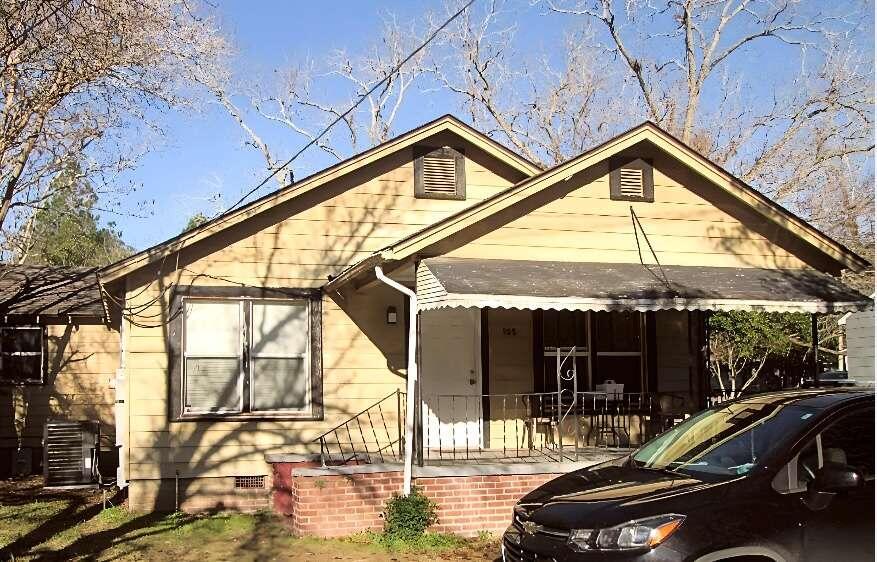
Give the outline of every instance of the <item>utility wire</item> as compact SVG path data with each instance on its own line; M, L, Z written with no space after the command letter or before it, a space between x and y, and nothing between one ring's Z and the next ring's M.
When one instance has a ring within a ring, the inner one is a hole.
M630 206L630 212L639 258L642 264L650 274L665 286L670 291L675 294L676 292L668 278L655 251L652 246L646 233L641 223L632 206ZM660 271L661 276L656 275L652 270L645 262L643 258L642 251L639 239L639 232L641 232L650 251L655 260L657 266Z
M339 115L322 130L319 134L315 136L284 163L273 171L263 180L239 199L222 214L226 214L232 211L275 176L279 172L285 168L309 148L318 142L329 130L355 110L363 101L392 77L399 72L401 68L427 46L447 26L473 4L476 0L469 0L463 6L440 26L432 32L426 40L408 55L379 81L363 94L359 98L349 109Z

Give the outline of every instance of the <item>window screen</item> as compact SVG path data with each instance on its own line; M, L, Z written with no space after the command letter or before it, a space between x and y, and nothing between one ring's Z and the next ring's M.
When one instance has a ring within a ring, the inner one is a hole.
M308 303L303 301L292 303L252 303L251 391L252 409L256 411L269 410L303 410L308 406L310 384L308 375L309 329Z
M0 382L8 384L37 384L44 383L43 328L39 326L9 326L0 328Z
M241 386L242 382L242 367L241 316L240 303L236 301L226 302L192 300L185 303L185 328L184 349L185 371L185 411L196 413L219 412L239 412L242 408Z

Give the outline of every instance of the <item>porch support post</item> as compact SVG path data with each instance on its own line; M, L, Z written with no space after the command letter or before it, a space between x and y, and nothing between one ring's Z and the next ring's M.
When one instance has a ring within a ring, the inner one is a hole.
M418 316L417 297L415 292L392 279L385 276L380 266L375 266L376 278L409 297L409 331L408 335L406 408L403 481L403 495L407 496L411 493L412 485L413 461L413 446L415 434L415 394L417 387L417 324Z
M818 333L818 315L815 313L811 313L811 356L810 360L811 376L815 387L820 387L818 357L819 334Z

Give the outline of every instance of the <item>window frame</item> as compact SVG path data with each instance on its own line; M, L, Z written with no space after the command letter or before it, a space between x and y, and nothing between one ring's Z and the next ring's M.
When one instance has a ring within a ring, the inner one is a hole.
M248 421L261 419L319 421L324 417L322 394L322 294L320 289L277 288L191 287L175 289L172 299L171 314L167 335L167 346L169 358L169 419L174 422L196 421L201 420ZM240 345L240 373L239 377L240 409L232 411L186 411L185 402L185 305L192 300L220 302L227 301L237 301L241 320ZM252 359L249 355L253 336L250 324L253 303L272 301L282 303L306 301L308 314L307 365L308 372L307 405L306 409L252 410Z
M453 200L466 200L465 150L461 147L441 146L421 146L414 146L413 152L414 160L414 196L418 199ZM454 193L443 193L427 192L424 187L423 174L423 157L440 152L444 156L453 156L455 163L455 176L456 184Z
M47 335L45 326L37 324L5 324L0 327L0 331L5 330L34 330L39 333L40 343L40 352L4 352L0 347L0 356L35 356L39 353L40 379L31 379L19 380L7 379L0 374L0 386L43 386L46 384L48 367L47 362L48 357L47 348Z
M247 348L245 352L245 361L247 365L247 377L244 383L244 391L246 391L249 404L249 413L254 414L265 413L274 414L287 413L296 415L309 413L312 406L312 385L308 384L306 388L305 409L283 408L276 410L260 410L254 409L255 395L255 385L253 381L255 370L253 366L257 359L288 359L295 358L302 359L308 367L307 376L311 378L312 349L313 345L311 334L313 328L311 324L312 304L312 299L296 298L298 299L250 299L243 301L245 308L249 308L249 314L245 313L246 323L246 332ZM304 302L306 310L308 331L304 353L283 355L265 354L261 355L254 352L253 339L256 331L252 327L254 315L254 304L273 302L281 304L299 303Z

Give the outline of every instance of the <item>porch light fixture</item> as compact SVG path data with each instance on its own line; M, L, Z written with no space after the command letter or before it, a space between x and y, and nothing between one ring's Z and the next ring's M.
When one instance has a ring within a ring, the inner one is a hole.
M388 306L386 313L386 320L388 325L396 325L398 319L397 310L395 306Z

